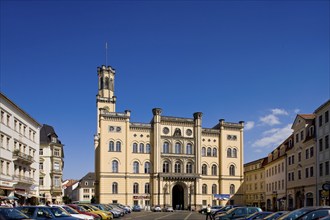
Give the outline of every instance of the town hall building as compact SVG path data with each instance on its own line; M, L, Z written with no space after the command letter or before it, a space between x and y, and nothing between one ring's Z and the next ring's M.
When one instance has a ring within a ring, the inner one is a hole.
M161 108L155 108L151 110L151 121L147 123L135 123L130 120L131 111L116 112L116 99L114 87L115 81L115 70L110 66L102 66L97 68L98 82L98 92L96 97L97 117L97 132L94 137L95 157L95 198L97 203L118 203L148 207L158 205L162 207L170 206L176 209L198 209L207 205L243 204L243 198L241 186L243 182L243 134L244 122L232 123L221 119L211 128L202 127L203 116L202 112L194 112L191 118L187 118L172 116L166 116Z

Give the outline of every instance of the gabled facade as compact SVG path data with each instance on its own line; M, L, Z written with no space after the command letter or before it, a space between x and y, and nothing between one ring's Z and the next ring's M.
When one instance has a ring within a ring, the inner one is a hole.
M330 184L330 143L329 139L330 135L330 124L329 120L330 108L330 100L329 100L323 104L315 110L315 122L316 132L317 154L317 165L318 169L317 176L317 205L330 205L329 191L325 190L322 186L325 184Z
M82 202L91 203L91 201L93 198L95 194L95 176L94 172L88 172L83 178L76 182L72 184L72 192L71 197L73 202Z
M39 158L38 154L39 150L39 130L41 126L38 122L2 93L0 93L0 196L14 196L19 197L21 203L32 197L37 198L39 195L39 188L38 184L39 176Z
M40 159L39 164L40 173L39 182L40 192L40 196L46 200L41 202L51 201L53 204L58 203L62 203L62 180L64 164L64 156L63 145L59 139L53 127L48 125L44 124L40 131L40 146L39 155Z
M315 114L298 114L296 117L292 126L294 144L292 148L287 151L287 191L288 209L290 210L300 208L306 206L316 206L316 180L317 172L316 159L317 157L316 152L315 129Z
M211 204L243 204L243 196L239 190L243 181L243 122L233 123L221 120L212 128L202 128L202 112L195 112L191 118L164 116L161 108L152 109L151 123L135 123L130 121L131 111L116 112L116 98L114 90L114 82L115 72L113 68L103 66L98 68L98 93L96 98L97 114L97 132L94 139L95 153L95 194L96 202L103 203L117 202L130 205L138 204L143 207L152 205L171 206L175 209L197 208Z

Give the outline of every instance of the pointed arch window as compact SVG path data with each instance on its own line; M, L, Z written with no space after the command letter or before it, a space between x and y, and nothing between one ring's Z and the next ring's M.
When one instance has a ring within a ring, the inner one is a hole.
M115 142L111 141L109 143L109 152L113 152L114 150L114 143Z
M151 169L150 162L145 162L144 171L144 173L150 173Z
M116 144L116 151L119 152L121 151L121 142L117 141Z
M113 182L112 185L112 194L118 194L118 183L117 182Z
M211 156L216 157L217 157L217 149L215 148L213 148L213 155Z
M211 148L209 146L207 149L207 156L211 156Z
M192 145L191 144L187 144L186 149L186 154L193 154L192 151Z
M139 164L136 160L133 164L133 173L139 173Z
M177 154L181 154L181 144L177 142L175 145L175 153Z
M133 194L138 194L139 192L139 184L138 183L134 183L133 186Z
M236 185L232 184L230 186L230 194L235 194L235 186Z
M137 153L138 151L138 147L137 143L133 143L133 153Z
M232 157L232 152L231 148L228 148L227 151L227 157Z
M232 157L237 158L237 149L234 148L232 152Z
M212 165L211 171L212 169L212 175L215 176L217 175L217 166L216 165Z
M144 153L144 144L142 143L140 143L140 147L139 151L140 153Z
M202 156L206 156L206 148L204 146L202 149Z
M147 194L150 194L150 185L151 184L147 183L145 185L145 192L143 193Z
M178 160L175 164L175 170L174 168L175 172L176 173L181 173L181 164Z
M151 147L150 144L146 144L146 152L148 155L151 151Z
M202 175L207 175L207 166L208 165L204 164L202 166Z
M169 143L168 142L164 142L163 147L163 153L169 153Z
M235 176L235 166L234 165L230 165L229 170L229 175L231 176Z
M163 164L163 173L169 173L169 169L170 165L169 167L169 162L165 161Z
M118 161L117 160L113 160L112 163L112 172L114 173L118 173Z
M100 88L101 90L105 87L104 86L103 83L104 85L103 81L103 77L101 77L100 80Z
M107 76L105 79L105 83L104 87L105 89L109 89L109 79Z
M204 184L202 186L202 194L207 194L207 186L208 185Z
M217 186L218 185L214 184L212 186L212 194L217 194Z
M192 173L192 171L193 167L191 162L188 162L186 165L186 173Z

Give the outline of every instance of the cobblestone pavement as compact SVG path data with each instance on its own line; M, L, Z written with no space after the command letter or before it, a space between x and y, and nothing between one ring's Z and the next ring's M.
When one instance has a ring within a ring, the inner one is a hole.
M184 211L164 212L155 212L143 211L141 212L133 212L130 214L128 214L123 217L118 219L119 220L127 220L131 219L138 220L205 220L206 216L201 214L197 212Z

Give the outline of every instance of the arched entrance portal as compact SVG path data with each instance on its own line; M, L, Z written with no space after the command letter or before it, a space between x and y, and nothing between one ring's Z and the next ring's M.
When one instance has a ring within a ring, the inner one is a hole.
M184 188L180 185L178 184L174 186L172 190L172 201L173 209L176 210L184 209Z

